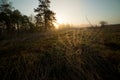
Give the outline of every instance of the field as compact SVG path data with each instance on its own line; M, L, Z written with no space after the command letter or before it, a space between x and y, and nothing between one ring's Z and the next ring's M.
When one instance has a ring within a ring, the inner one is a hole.
M108 27L82 28L74 28L62 30L57 30L53 32L41 33L29 33L21 35L15 35L1 36L0 39L0 80L120 80L120 26L116 27L112 26Z

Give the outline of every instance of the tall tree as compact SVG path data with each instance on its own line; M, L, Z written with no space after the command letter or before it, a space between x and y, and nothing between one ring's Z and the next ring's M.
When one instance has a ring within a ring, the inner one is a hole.
M12 18L12 23L13 25L12 26L19 31L20 27L20 24L22 15L20 11L18 10L14 10L11 16Z
M22 17L22 27L24 31L28 31L26 30L30 29L29 23L30 23L28 16L24 15Z
M31 32L32 30L34 26L35 25L31 22L30 21L28 16L24 15L22 15L22 13L18 10L12 10L13 8L11 6L11 2L10 4L9 0L1 0L0 3L0 33L2 28L2 31L4 29L6 29L8 33L15 32L15 31L19 32L23 31L22 32L24 31L25 32L30 30ZM2 27L1 26L2 24Z
M39 4L37 8L34 10L37 14L35 18L36 18L36 24L39 28L40 26L40 29L45 31L49 30L54 27L53 23L56 19L55 18L55 13L54 12L50 10L50 1L48 0L39 0Z
M12 8L10 3L9 0L1 0L0 7L0 22L4 23L2 22L4 22L7 30L9 32L12 30L11 21Z

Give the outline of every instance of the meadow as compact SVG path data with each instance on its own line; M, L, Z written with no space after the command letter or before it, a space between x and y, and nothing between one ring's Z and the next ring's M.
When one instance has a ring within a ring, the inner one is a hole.
M56 30L52 32L40 33L38 32L34 33L30 33L19 35L13 35L1 36L0 39L0 80L120 80L120 26L116 27L112 26L109 26L105 27L98 27L78 28L73 28L58 30Z

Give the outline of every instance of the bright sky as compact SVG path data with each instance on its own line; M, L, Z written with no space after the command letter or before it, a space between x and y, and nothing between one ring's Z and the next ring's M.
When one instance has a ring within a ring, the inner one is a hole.
M56 13L56 17L58 21L58 23L63 23L78 24L76 25L81 24L81 25L84 24L88 24L87 20L86 19L86 15L87 17L92 24L99 24L99 22L103 20L108 22L109 23L120 23L120 0L51 0L51 10L52 10ZM29 16L30 14L34 14L34 7L35 9L38 5L38 0L11 0L13 5L16 9L19 9L22 13L27 15Z

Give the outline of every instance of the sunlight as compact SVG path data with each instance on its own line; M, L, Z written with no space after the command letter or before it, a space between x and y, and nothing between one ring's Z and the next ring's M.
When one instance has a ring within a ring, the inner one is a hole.
M59 24L58 23L54 23L55 29L58 29L59 28Z
M54 24L56 29L59 29L59 26L62 24L64 24L64 20L60 17L57 17L57 20Z
M59 24L63 24L64 22L64 20L62 18L58 17L57 18L57 23Z

